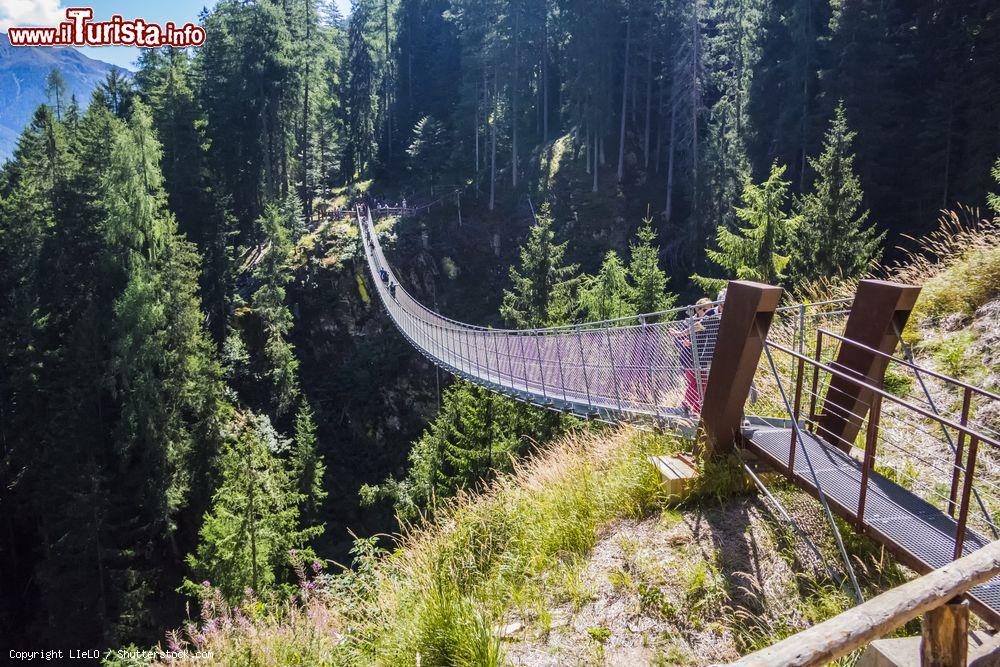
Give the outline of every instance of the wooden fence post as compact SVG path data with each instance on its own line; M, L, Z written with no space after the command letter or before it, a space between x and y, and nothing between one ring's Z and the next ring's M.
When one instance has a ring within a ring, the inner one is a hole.
M901 333L920 292L920 287L877 280L863 280L859 283L843 336L886 354L892 354L899 342ZM860 430L862 422L872 402L872 392L845 378L833 376L826 394L819 423L819 432L828 442L845 451L849 451ZM874 386L880 386L889 360L842 341L836 360L832 366Z
M922 629L920 651L920 663L922 667L965 667L968 662L968 652L969 606L967 601L953 600L941 606L926 612L922 619L921 625Z
M763 348L763 344L782 293L781 288L764 284L745 281L731 281L728 285L701 413L706 455L724 454L732 450L740 431L744 407Z

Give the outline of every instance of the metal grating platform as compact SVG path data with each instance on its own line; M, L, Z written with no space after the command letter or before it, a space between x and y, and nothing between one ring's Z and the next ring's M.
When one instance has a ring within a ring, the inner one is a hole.
M957 522L945 513L882 475L872 471L865 503L864 528L867 534L893 551L907 564L922 572L942 567L952 561ZM792 480L799 486L813 495L817 495L810 463L832 510L853 523L856 519L861 482L861 462L810 433L803 433L805 442L797 442ZM749 427L743 433L749 449L780 470L787 470L792 430ZM978 613L992 623L1000 623L1000 576L972 589L969 594L970 601ZM970 528L966 534L963 549L964 554L972 553L990 541Z

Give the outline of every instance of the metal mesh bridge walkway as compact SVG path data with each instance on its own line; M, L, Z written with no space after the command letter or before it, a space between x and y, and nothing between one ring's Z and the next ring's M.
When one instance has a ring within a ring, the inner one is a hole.
M665 419L699 411L713 354L720 317L712 316L674 320L685 308L611 321L539 329L511 330L486 328L454 321L426 308L401 286L384 255L369 210L357 210L363 245L373 282L390 317L409 342L433 362L456 375L525 401L590 417L618 420L628 416L645 416Z

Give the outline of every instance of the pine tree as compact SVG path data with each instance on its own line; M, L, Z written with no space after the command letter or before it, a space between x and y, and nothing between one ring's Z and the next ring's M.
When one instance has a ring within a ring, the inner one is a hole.
M101 104L117 117L125 120L131 116L134 93L131 83L121 70L116 67L110 70L104 80L94 89L94 100Z
M133 99L130 123L115 134L108 170L103 180L104 234L111 285L122 284L113 306L107 382L118 405L118 422L114 430L117 459L104 470L110 489L106 523L116 549L129 557L119 557L120 576L120 636L130 636L141 624L147 605L146 598L155 591L153 576L143 573L159 571L156 559L150 556L173 535L179 513L189 506L192 487L202 487L209 479L208 467L214 451L212 428L218 415L218 368L203 329L203 318L197 293L197 266L200 259L191 245L177 236L176 222L166 209L160 171L160 147L152 131L152 122L142 102Z
M739 226L735 232L720 226L717 230L717 250L710 249L706 251L709 259L737 278L773 284L784 278L783 272L789 261L787 253L790 237L798 223L797 218L789 216L783 210L786 201L789 182L781 179L787 168L774 164L767 180L759 186L748 179L744 185L743 200L744 206L736 208L736 216L747 226ZM695 280L708 289L718 288L724 281L693 276Z
M286 303L286 286L291 279L290 263L292 250L292 230L299 226L297 222L301 208L296 197L289 197L283 202L269 204L258 222L259 232L267 251L253 273L261 285L252 295L252 305L261 322L264 337L263 352L257 365L266 381L263 386L256 388L257 401L262 405L269 405L277 416L285 415L293 405L299 394L297 371L298 365L293 346L288 339L293 322L292 316Z
M250 415L236 439L225 444L220 460L221 482L213 498L211 510L206 514L200 533L201 540L195 553L189 555L187 561L195 580L203 579L220 590L228 601L236 602L243 598L248 587L258 594L274 589L288 573L290 551L307 545L322 529L300 527L299 504L295 484L277 453L284 445L266 417ZM187 581L186 586L189 593L195 593L200 587L192 581Z
M48 101L54 112L57 120L62 120L64 111L67 101L67 90L65 80L61 73L58 69L52 68L46 78L46 94Z
M448 139L444 126L436 119L430 116L425 116L418 121L413 130L413 139L407 151L409 159L409 168L413 174L427 177L432 183L438 178L448 159L450 151Z
M377 115L376 88L376 72L371 47L366 36L373 20L374 9L371 0L357 0L353 5L349 23L347 56L344 61L346 88L344 93L347 118L348 140L345 152L344 176L349 181L367 174L374 163L377 148L376 129Z
M303 522L322 524L322 504L328 493L323 488L324 475L326 469L323 456L318 452L316 429L313 410L308 401L303 398L295 419L294 449L292 455L292 475L297 485L300 498L300 509Z
M862 275L878 257L885 232L879 233L873 224L868 223L868 211L860 212L863 195L859 180L853 169L854 156L851 152L851 145L856 133L849 131L844 107L841 103L835 111L825 138L822 152L818 158L809 160L810 167L817 173L812 191L797 201L800 222L792 239L792 258L790 270L797 280L805 281L834 276L852 278Z
M528 328L554 325L568 322L572 308L572 292L576 282L577 265L563 264L568 242L555 243L555 234L547 208L543 206L525 244L520 251L520 268L511 267L510 273L512 288L504 291L501 315L513 326Z
M564 422L550 412L529 406L463 381L458 381L445 391L441 410L410 451L408 473L402 480L390 479L377 487L367 486L361 490L363 502L371 503L382 497L391 498L401 519L411 521L433 507L436 501L452 496L461 489L469 489L497 472L511 471L514 458L526 453L532 442L548 442L564 428Z
M630 245L630 257L629 273L634 286L633 291L633 301L636 311L641 314L661 311L671 308L676 300L676 295L667 292L668 277L659 264L659 249L656 243L656 233L652 225L652 218L647 217L638 231L634 242Z
M590 321L600 321L620 318L632 315L635 311L632 301L632 290L628 282L628 272L615 250L609 250L597 275L582 277L579 292L579 302L584 318Z

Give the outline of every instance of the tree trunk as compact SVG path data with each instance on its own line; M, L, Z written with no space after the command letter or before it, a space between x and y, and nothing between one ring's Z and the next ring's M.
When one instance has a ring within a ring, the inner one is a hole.
M479 94L479 86L477 80L476 89L476 105L474 113L474 124L475 146L475 168L476 180L478 183L480 167L480 120L482 108L483 96Z
M952 137L953 115L954 105L953 98L949 98L948 118L945 129L946 133L946 143L944 157L943 184L942 193L941 208L946 209L948 205L950 177L950 167L952 151Z
M518 186L518 125L519 79L518 75L520 38L519 21L520 15L519 10L515 7L514 20L514 48L512 82L512 111L511 115L512 157L511 166L512 186L515 190Z
M594 154L593 177L592 192L598 192L598 156L599 150L598 146L599 140L595 131L594 140Z
M383 0L384 16L384 56L385 60L384 69L384 107L386 131L386 164L390 165L392 161L392 141L390 95L390 74L391 70L390 51L389 24L389 13L388 0Z
M544 25L543 34L542 65L542 115L543 143L547 143L549 138L549 101L548 78L548 36L547 7L545 10L546 14L543 20Z
M653 59L653 48L652 29L650 28L648 33L647 48L646 88L645 101L645 121L643 150L644 156L644 168L648 170L650 154L651 122L652 69Z
M664 62L661 67L661 76L660 81L657 87L658 95L657 134L655 164L655 171L658 175L660 172L664 130L663 124L664 112L664 86L666 79L666 55L664 55Z
M409 122L411 129L413 124L413 51L412 40L413 30L412 11L407 11L407 18L408 25L407 36L408 45L407 50L407 89Z
M496 133L495 102L497 90L496 78L496 73L494 70L493 77L493 94L491 102L493 109L490 122L491 148L490 187L489 211L493 211L495 206L496 159Z
M310 66L311 60L310 37L310 0L305 0L305 24L306 58L304 76L304 89L302 115L303 137L302 159L303 163L302 172L302 183L304 211L308 223L312 218L312 195L309 183L309 158L310 144L309 121Z
M698 164L699 160L698 151L698 114L699 104L698 65L700 56L699 20L697 10L697 0L693 4L693 14L691 38L692 42L691 65L691 130L692 180L692 221L696 231L699 226L698 215Z
M631 14L627 19L624 53L624 65L622 89L622 96L619 139L618 164L617 171L617 180L620 184L623 180L624 168L624 151L626 118L628 95L628 87L630 67Z
M805 6L805 16L802 23L802 33L801 38L803 51L802 60L802 102L800 124L800 168L798 189L800 193L804 192L807 163L806 153L807 147L808 114L809 96L809 81L811 74L811 64L809 56L812 43L810 32L812 17L812 0L804 0Z
M671 104L671 110L668 137L667 180L667 187L665 208L664 213L665 221L669 224L672 214L672 202L674 171L675 145L675 136L677 109L676 101Z

